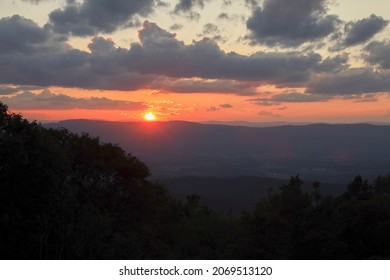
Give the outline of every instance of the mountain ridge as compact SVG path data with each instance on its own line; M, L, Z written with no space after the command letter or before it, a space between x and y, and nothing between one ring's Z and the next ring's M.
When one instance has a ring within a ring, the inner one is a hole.
M378 175L390 172L385 168L390 165L390 126L361 123L353 124L312 124L300 126L290 125L271 127L255 127L233 126L217 124L204 124L186 121L150 122L118 122L87 120L67 120L56 123L44 125L48 127L64 127L73 132L80 133L85 132L95 137L100 137L101 141L115 143L147 163L151 168L152 172L157 178L185 176L251 176L287 178L291 175L300 174L307 176L311 180L332 180L336 182L348 182L352 176L359 174L372 178Z

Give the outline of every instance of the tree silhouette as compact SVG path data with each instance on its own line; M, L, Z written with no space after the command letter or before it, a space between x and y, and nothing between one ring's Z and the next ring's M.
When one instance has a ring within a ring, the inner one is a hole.
M292 176L289 182L276 191L269 191L267 197L259 201L254 212L237 217L220 215L201 203L201 198L195 194L188 196L185 202L175 201L161 185L150 181L148 167L137 158L110 143L101 143L99 139L85 134L74 134L65 129L46 129L35 122L29 122L18 114L10 113L7 106L0 101L0 258L5 259L367 259L390 259L390 240L387 235L390 230L390 175L380 176L371 184L361 176L356 176L343 195L335 197L325 197L320 194L320 182L313 182L313 191L303 191L301 176Z

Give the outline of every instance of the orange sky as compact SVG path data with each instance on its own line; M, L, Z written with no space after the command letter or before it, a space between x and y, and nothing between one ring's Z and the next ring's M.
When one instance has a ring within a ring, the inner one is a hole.
M164 5L155 0L145 1L136 6L130 1L89 0L61 1L3 0L0 4L0 101L9 105L11 111L21 113L29 119L43 122L81 118L123 121L143 120L146 112L153 112L158 120L280 122L330 122L334 123L363 122L379 122L390 123L390 52L390 2L375 0L369 2L361 0L310 0L312 5L302 5L301 0L223 1L196 1L166 0Z

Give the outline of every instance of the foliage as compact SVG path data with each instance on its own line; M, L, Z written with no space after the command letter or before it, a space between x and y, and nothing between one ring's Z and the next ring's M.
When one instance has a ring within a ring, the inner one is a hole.
M390 258L390 241L387 235L390 230L390 175L380 176L371 184L360 176L355 177L344 194L338 197L322 197L320 182L313 183L313 192L302 191L302 180L298 175L291 177L290 182L260 201L253 213L245 213L239 218L227 217L217 214L201 203L200 197L196 195L188 196L185 204L174 200L160 184L148 181L149 171L147 166L135 157L115 145L104 143L86 134L78 135L63 129L46 129L35 122L29 122L17 114L10 113L6 105L0 104L0 258L5 259L363 259Z

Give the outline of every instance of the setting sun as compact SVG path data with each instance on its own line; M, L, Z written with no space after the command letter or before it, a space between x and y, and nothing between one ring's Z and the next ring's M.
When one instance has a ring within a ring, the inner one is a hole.
M155 115L151 112L149 112L144 115L144 119L148 121L154 121L156 119Z

